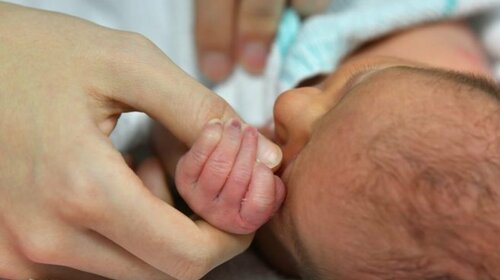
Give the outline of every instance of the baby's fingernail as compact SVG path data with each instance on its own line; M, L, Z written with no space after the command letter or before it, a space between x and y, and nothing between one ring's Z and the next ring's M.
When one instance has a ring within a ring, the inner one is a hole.
M237 119L232 119L231 121L230 119L229 125L231 128L236 130L241 131L241 121Z
M258 147L257 157L258 161L270 168L273 169L279 166L281 162L282 158L282 153L280 148L275 144L263 136L259 134L259 138Z
M201 61L201 69L204 75L209 79L215 81L219 81L225 78L229 73L231 69L230 61L228 57L224 54L219 52L208 52L203 55Z
M250 42L245 44L243 49L242 56L242 63L249 72L256 73L261 72L265 65L267 56L267 49L263 42Z

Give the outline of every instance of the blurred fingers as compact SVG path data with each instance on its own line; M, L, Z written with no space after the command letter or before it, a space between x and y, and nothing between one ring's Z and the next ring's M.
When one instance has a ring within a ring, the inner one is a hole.
M331 1L332 0L292 0L292 5L297 11L300 15L305 16L309 16L323 12L327 9Z
M237 34L238 38L238 53L239 61L245 69L251 73L257 74L262 72L266 64L267 56L278 26L279 20L285 6L285 0L242 0L241 5L239 9Z
M202 73L209 79L213 81L220 81L227 77L232 70L233 62L233 45L234 23L236 7L236 0L196 0L196 17L195 32L198 58Z

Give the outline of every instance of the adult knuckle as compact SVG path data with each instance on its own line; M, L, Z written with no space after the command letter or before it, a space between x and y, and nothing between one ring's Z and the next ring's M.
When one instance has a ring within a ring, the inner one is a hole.
M64 239L60 233L52 232L49 230L41 231L43 230L33 230L28 233L23 235L19 241L19 246L22 253L27 259L35 263L48 264L60 264L66 258L65 253L67 248L64 247Z
M158 49L154 43L143 35L138 33L133 32L119 31L121 32L114 31L113 40L109 40L103 52L108 65L113 69L120 71L127 69L132 65L136 67L145 64L144 62L151 59L150 57L153 52L156 56Z
M103 198L106 196L101 185L84 179L79 179L81 180L72 183L70 187L66 188L64 192L58 196L58 202L54 202L57 206L57 211L62 217L70 220L71 221L80 221L91 219L95 219L104 211L103 202Z
M213 94L207 94L202 96L196 100L195 106L197 110L196 116L194 118L194 123L199 124L200 126L205 124L209 121L216 118L221 120L228 119L235 116L235 113L231 106L224 99L217 95Z
M176 271L179 271L178 275L175 275L176 278L181 279L192 280L196 280L202 278L209 269L206 259L205 255L201 249L200 251L191 253L186 253L185 255L179 263L179 268L181 268Z
M152 41L142 34L135 32L125 32L124 36L126 41L129 45L129 46L137 48L145 48L156 47Z

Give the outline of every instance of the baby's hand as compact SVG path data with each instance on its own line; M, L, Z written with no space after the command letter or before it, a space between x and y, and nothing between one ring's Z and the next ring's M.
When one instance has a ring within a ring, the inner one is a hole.
M255 231L266 222L279 207L284 199L285 190L281 179L273 174L272 170L261 163L256 162L258 135L257 130L251 126L243 128L239 120L234 119L224 124L217 120L209 122L205 127L201 135L191 148L179 161L176 171L176 185L179 192L194 212L213 225L228 232L238 234L247 234Z

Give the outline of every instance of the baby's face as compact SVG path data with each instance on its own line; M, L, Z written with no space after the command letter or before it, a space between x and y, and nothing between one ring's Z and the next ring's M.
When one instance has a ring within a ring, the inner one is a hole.
M386 242L400 242L402 247L406 241L390 238L371 222L369 206L363 201L367 198L359 194L360 184L364 183L373 167L364 156L375 135L399 119L410 110L422 110L436 101L430 96L420 96L417 103L414 97L416 92L425 91L425 77L411 69L398 67L409 63L394 59L376 58L362 65L356 63L345 65L317 87L299 88L283 93L275 104L275 118L277 141L283 146L284 160L282 178L287 188L287 198L282 208L267 226L290 253L297 264L308 267L314 264L315 270L334 265L337 270L349 271L349 267L339 268L337 266L353 264L360 262L369 245L375 251ZM368 240L365 232L370 232L376 240ZM345 260L348 255L356 260ZM388 238L380 241L381 236Z
M408 253L400 258L416 258L425 254L400 224L394 207L414 193L393 191L390 180L380 182L383 178L373 176L385 161L378 163L378 159L385 158L390 162L399 162L400 158L392 158L390 132L402 125L415 132L414 138L427 137L440 151L448 148L440 138L453 138L453 130L446 129L449 123L463 123L465 129L475 129L467 126L471 119L483 115L481 110L486 110L489 104L478 106L457 106L457 88L464 86L463 81L445 79L437 80L441 70L433 70L408 61L384 57L363 58L363 64L353 61L342 66L338 71L316 87L298 88L282 94L275 105L275 117L277 140L283 147L284 159L282 178L287 188L287 198L282 208L269 223L267 228L292 258L291 262L297 264L300 271L307 273L312 266L314 271L323 271L333 279L376 279L377 266L365 274L353 275L358 265L368 263L379 257L390 256L391 251L404 251ZM481 88L467 84L471 91L479 92ZM448 268L456 264L442 264ZM333 275L334 271L340 275Z
M264 254L279 268L289 272L306 274L305 279L312 279L322 272L332 279L384 279L384 269L391 260L383 258L405 259L414 264L428 265L423 255L443 256L440 251L424 251L407 232L398 208L418 196L410 188L403 191L391 184L392 179L405 180L404 174L398 178L383 178L374 175L378 169L405 171L413 167L397 165L403 161L390 151L409 148L396 138L423 139L434 145L433 150L454 152L443 139L455 139L454 130L449 128L449 124L457 124L466 131L475 131L476 119L489 110L497 110L497 104L486 98L461 101L457 96L457 89L464 88L483 97L480 87L459 80L435 78L442 74L423 65L428 65L488 76L488 66L477 41L465 27L458 23L444 23L422 27L400 33L373 44L347 59L337 70L317 86L291 90L283 94L275 104L275 117L277 140L283 146L284 158L282 177L287 187L287 197L281 209L257 237ZM441 261L432 263L437 267L425 267L430 271L459 271L461 275L474 275L463 266L441 256ZM408 135L394 135L395 128L407 126ZM471 152L481 151L481 145L470 145ZM443 211L455 207L439 201ZM490 268L494 275L497 262L483 265ZM364 265L372 265L363 271L353 272ZM436 275L417 275L414 279L420 279ZM392 268L389 279L397 276ZM406 255L396 255L391 252L406 252ZM453 244L448 247L457 248L462 244ZM438 239L436 243L447 243ZM477 236L470 234L471 240ZM403 271L408 267L398 267Z

